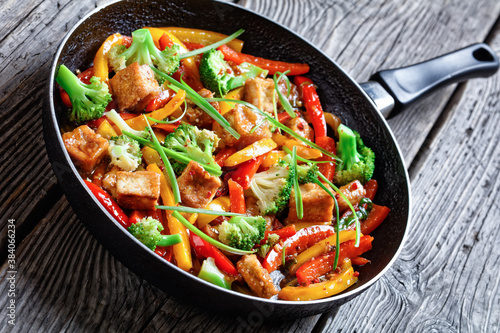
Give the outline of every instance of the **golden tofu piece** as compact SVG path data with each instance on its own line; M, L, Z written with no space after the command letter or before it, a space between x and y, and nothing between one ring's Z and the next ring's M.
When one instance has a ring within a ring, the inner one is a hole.
M219 177L213 176L208 172L204 170L200 164L194 161L190 161L186 168L177 180L180 192L182 203L188 206L196 208L204 208L211 202L215 195L217 190L222 184Z
M108 141L96 133L86 125L83 125L78 127L71 132L67 132L62 135L62 139L69 154L75 165L83 172L91 172L104 156L106 156L108 148Z
M291 192L289 204L289 214L287 220L289 223L300 222L330 222L333 218L334 200L329 194L318 185L314 183L310 183L299 186L303 202L303 219L298 219L297 214L294 189Z
M241 256L243 257L237 262L237 270L242 276L244 280L248 285L253 292L258 296L264 298L270 298L275 295L279 292L272 280L268 272L262 265L255 254Z
M275 95L276 100L278 103L278 97L275 91L274 81L271 79L253 78L247 80L244 87L244 93L243 100L248 102L254 105L263 111L273 114L274 110L273 103L273 95Z
M116 189L117 201L119 205L125 208L137 210L154 210L160 194L160 175L153 171L138 171L134 172L120 171L116 171Z
M140 65L136 61L125 68L121 70L109 81L112 92L116 99L120 111L128 110L141 112L153 98L160 93L160 87L154 76L154 73L148 65Z

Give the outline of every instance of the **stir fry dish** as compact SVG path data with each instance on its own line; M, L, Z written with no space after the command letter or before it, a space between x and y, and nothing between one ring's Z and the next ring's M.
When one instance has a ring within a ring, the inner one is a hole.
M327 87L317 87L307 76L309 65L301 63L290 63L253 56L243 52L242 29L229 36L209 31L175 27L157 28L147 27L133 31L130 37L117 33L108 37L96 53L92 67L74 73L61 63L56 79L62 102L68 107L68 119L74 126L62 136L67 151L91 193L128 233L162 258L183 270L220 287L259 297L293 301L322 299L340 293L358 281L357 267L371 264L364 254L372 248L372 232L389 214L390 208L373 203L378 185L373 178L375 155L355 130L348 127L336 116L324 111L317 91Z

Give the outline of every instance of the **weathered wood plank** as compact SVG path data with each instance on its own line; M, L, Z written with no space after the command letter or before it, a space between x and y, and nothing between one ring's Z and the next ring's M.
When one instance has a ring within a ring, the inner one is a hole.
M328 331L354 331L361 332L384 331L426 332L430 331L447 332L492 332L500 330L500 277L498 273L500 250L496 243L500 233L498 226L500 210L497 200L500 194L500 132L498 128L500 117L498 103L500 96L500 73L490 79L466 83L462 99L453 102L446 120L425 153L427 158L419 164L412 181L414 202L413 221L406 245L394 268L366 293L341 308L337 317L330 319L324 329ZM495 51L500 54L500 30L493 42Z

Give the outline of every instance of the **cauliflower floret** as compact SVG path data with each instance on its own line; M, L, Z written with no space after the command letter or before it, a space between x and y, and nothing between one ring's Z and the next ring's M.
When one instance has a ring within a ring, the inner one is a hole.
M142 153L138 142L124 135L120 135L122 136L112 137L109 141L108 151L111 158L110 164L116 166L125 171L135 171L139 166L142 160Z

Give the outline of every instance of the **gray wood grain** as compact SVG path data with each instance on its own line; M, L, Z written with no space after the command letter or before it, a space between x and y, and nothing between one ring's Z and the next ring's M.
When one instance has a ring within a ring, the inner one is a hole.
M419 153L413 176L414 224L408 245L395 267L366 294L340 308L338 317L331 314L282 323L261 324L258 318L228 318L182 304L140 279L113 258L82 226L58 189L44 150L40 115L46 74L53 52L66 31L81 17L103 1L25 1L3 0L0 15L0 74L2 78L0 85L0 236L4 239L7 218L15 218L17 227L31 232L18 248L18 332L35 331L192 331L309 331L313 330L346 331L400 331L404 330L475 331L485 328L492 332L499 329L499 310L498 250L492 245L499 235L492 221L500 215L494 198L499 192L498 133L498 111L499 79L472 82L457 93L450 114L446 111L432 137L428 136L454 90L450 88L414 108L414 112L401 115L390 121L409 165ZM482 1L480 6L472 1L281 1L247 0L240 3L289 27L319 47L361 82L376 70L420 61L484 39L499 16L499 1ZM6 265L0 271L0 290L5 290ZM4 292L0 297L0 308L4 309L8 300ZM0 331L8 331L9 327L0 325Z

